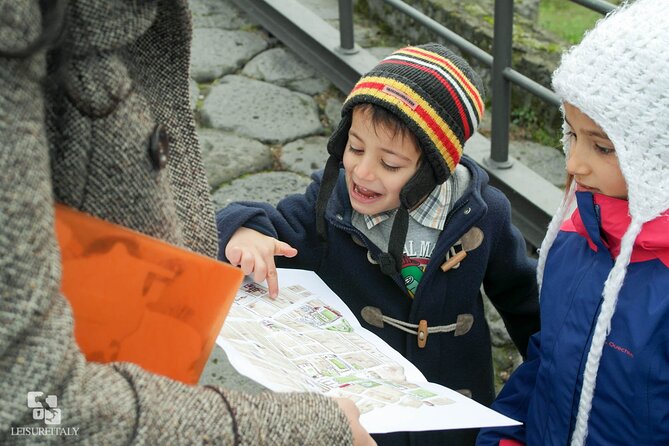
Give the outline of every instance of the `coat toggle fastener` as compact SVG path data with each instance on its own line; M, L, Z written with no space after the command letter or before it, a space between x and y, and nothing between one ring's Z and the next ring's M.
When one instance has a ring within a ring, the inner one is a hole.
M376 327L384 328L384 323L406 332L417 336L417 343L419 348L424 348L426 344L428 335L432 333L443 333L454 332L454 336L460 336L465 334L471 329L474 319L472 314L459 314L456 319L455 323L440 326L428 327L427 319L420 320L419 324L408 323L400 320L383 315L381 310L377 307L367 306L361 310L361 315L366 322Z

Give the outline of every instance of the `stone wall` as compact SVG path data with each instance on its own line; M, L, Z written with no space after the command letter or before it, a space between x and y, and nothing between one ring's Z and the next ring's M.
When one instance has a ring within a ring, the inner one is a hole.
M532 21L536 21L538 17L539 7L540 0L516 0L514 3L514 9L516 13Z

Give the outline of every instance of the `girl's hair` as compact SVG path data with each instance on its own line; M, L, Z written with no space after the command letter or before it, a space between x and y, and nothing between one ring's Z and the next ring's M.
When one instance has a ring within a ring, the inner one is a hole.
M0 50L0 57L5 58L25 58L45 48L54 46L58 44L64 33L67 4L67 0L40 0L39 4L42 16L42 33L37 39L25 47L16 51Z
M567 173L567 175L565 183L565 199L569 193L572 183L573 183L574 177L572 174Z

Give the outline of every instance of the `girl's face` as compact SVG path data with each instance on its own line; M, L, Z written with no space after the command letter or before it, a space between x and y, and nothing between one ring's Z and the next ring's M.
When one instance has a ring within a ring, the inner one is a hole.
M400 132L394 132L382 124L375 125L372 120L372 110L357 107L353 110L352 121L347 144L343 158L343 162L346 174L346 182L352 207L361 214L372 215L399 207L400 203L399 192L418 169L420 158L420 152L414 139Z
M564 103L565 119L570 129L569 137L571 138L566 168L568 173L572 175L577 184L576 190L602 194L616 198L627 199L627 187L612 143L608 137L596 123L574 106L568 103Z

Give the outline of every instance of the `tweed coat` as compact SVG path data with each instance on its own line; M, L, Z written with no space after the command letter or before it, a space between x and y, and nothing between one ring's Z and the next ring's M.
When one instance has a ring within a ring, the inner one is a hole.
M67 5L64 35L56 49L31 51L27 56L8 57L37 40L43 29L38 0L0 0L0 97L0 444L35 444L78 440L86 444L350 444L351 435L346 418L333 400L314 394L246 394L228 390L189 386L153 375L128 362L105 365L87 362L74 341L72 310L60 291L60 252L54 236L54 202L60 202L214 258L217 253L216 229L188 99L190 21L185 1L133 1L73 0ZM61 412L60 430L51 435L19 435L28 428L46 426L27 405L27 393L36 391L55 396ZM148 149L158 124L166 131L170 142L167 164Z

